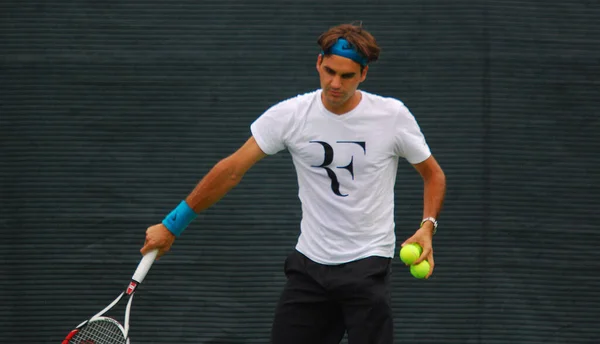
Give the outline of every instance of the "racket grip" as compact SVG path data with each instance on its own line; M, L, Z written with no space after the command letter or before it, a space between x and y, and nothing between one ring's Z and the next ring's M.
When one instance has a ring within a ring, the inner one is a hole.
M133 275L132 280L133 280L139 283L142 283L151 266L153 264L158 253L158 249L156 249L151 251L144 255L139 264Z

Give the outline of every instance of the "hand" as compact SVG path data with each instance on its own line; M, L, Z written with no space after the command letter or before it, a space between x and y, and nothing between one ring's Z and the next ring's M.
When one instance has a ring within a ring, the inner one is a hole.
M160 250L159 251L156 259L160 258L164 254L169 251L175 239L175 235L168 230L162 223L149 227L146 232L146 237L144 245L140 251L142 255L144 255L155 248Z
M403 243L400 245L403 247L408 244L413 243L418 243L423 249L423 251L419 258L416 260L414 264L418 264L424 260L427 260L430 265L430 270L426 278L429 278L433 272L434 266L434 261L432 244L433 228L433 224L429 221L424 223L422 227L417 230L414 235L409 238Z

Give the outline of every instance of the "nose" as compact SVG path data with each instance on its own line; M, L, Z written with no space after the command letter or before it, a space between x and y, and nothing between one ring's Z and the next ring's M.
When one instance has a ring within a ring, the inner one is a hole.
M331 87L337 89L341 88L341 77L339 75L335 75L337 76L334 76L331 82Z

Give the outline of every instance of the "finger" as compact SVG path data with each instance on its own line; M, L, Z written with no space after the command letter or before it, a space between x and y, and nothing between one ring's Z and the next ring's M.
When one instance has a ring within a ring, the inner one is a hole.
M140 252L142 255L146 255L149 252L155 248L155 245L151 244L151 242L147 240L146 241L144 245L140 250Z
M433 251L428 258L428 261L430 265L430 270L427 276L426 275L426 279L428 278L432 275L435 265L433 255Z
M430 246L425 246L421 245L423 246L423 251L419 258L416 260L414 264L417 264L428 258L432 250Z
M149 240L149 236L147 233L144 238L144 241L143 246L146 246L148 244Z

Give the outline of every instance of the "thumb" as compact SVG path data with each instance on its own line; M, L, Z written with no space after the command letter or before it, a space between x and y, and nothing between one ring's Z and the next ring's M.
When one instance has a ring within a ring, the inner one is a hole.
M410 237L401 244L401 247L403 247L409 244L417 242L412 238L414 237Z

